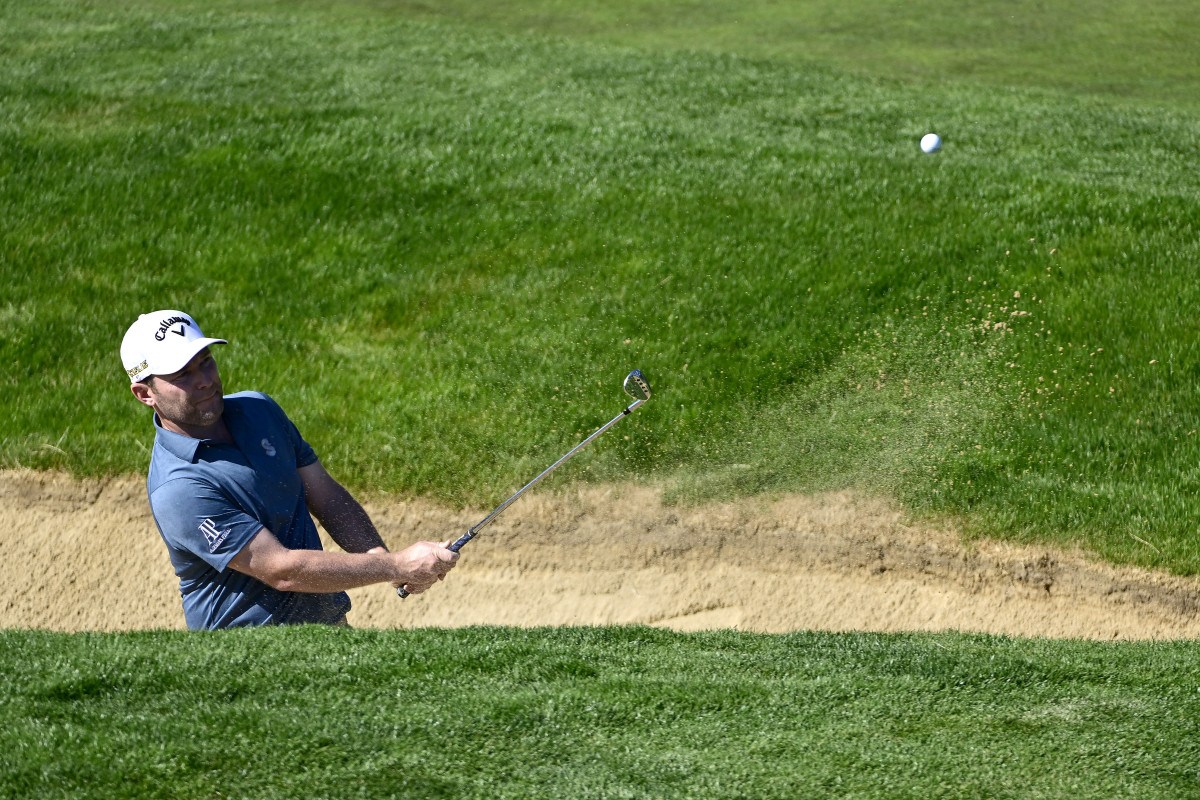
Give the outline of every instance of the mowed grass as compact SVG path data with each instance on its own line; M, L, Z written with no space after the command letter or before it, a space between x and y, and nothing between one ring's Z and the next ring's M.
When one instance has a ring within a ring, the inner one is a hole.
M957 515L973 533L1085 546L1109 558L1191 572L1197 569L1196 225L1197 213L1196 23L1182 4L949 4L614 3L588 8L549 3L133 2L0 4L0 349L0 464L96 474L143 471L152 434L116 363L120 335L140 310L182 306L233 344L218 351L228 389L265 389L284 404L332 471L358 491L425 493L452 502L496 503L624 406L619 380L634 366L647 371L656 397L555 478L658 481L679 501L850 486L895 497L914 514ZM1197 656L1192 642L1100 644L954 635L672 633L639 628L542 630L364 631L304 629L111 635L0 631L0 797L1198 797ZM915 142L930 129L947 141L936 157L920 155Z
M448 0L435 4L409 0L392 0L373 4L422 19L462 22L513 32L550 34L652 50L689 49L830 66L869 77L902 77L923 83L970 84L1064 90L1128 104L1184 106L1196 111L1200 78L1200 31L1193 4L1184 0L1065 0L1050 5L1032 0L1006 0L969 6L942 0L875 2L740 0L671 1L638 0L582 5L564 0Z
M399 3L7 3L0 7L0 466L66 469L81 474L142 472L152 439L149 417L129 396L116 353L123 330L142 310L179 306L233 345L218 350L227 390L262 389L278 398L331 469L357 491L428 494L450 502L497 503L626 404L619 381L635 366L647 372L656 397L554 480L655 480L679 501L850 487L893 496L915 515L959 516L968 532L1081 546L1117 561L1193 572L1200 566L1197 114L1149 90L1140 103L1104 100L1102 86L1065 91L1091 72L1095 53L1040 60L1036 81L996 66L977 82L934 79L865 60L855 72L822 51L746 46L734 35L692 48L680 24L654 48L648 21L622 46L547 26L555 36L487 30L487 13L463 14L464 21L412 19L428 13ZM1145 53L1144 73L1175 81L1147 40L1176 52L1193 24L1158 25L1178 9L1151 3L1145 26L1116 14L1104 30L1120 60ZM962 17L947 6L918 18L953 43ZM605 6L605 13L636 28L651 6ZM938 130L947 146L936 156L924 156L915 145L926 130ZM1181 81L1200 56L1172 58ZM691 45L710 41L711 26L697 25Z
M1187 798L1200 794L1200 693L1196 643L1088 643L946 635L672 633L648 628L420 631L392 632L296 628L197 634L166 632L74 635L0 631L0 655L6 679L0 686L0 794L12 798L420 797L425 798L797 798Z

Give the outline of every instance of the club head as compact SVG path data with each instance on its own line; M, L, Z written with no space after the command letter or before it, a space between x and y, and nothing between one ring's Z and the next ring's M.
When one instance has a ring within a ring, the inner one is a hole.
M651 391L649 385L641 371L636 369L629 373L624 382L623 387L626 393L636 400L645 401L649 399L651 395Z

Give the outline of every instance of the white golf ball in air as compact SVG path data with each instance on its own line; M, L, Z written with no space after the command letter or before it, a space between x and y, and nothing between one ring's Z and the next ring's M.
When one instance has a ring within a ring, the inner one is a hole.
M942 142L940 136L934 133L928 133L921 138L920 142L920 146L923 152L928 153L936 152L941 149Z

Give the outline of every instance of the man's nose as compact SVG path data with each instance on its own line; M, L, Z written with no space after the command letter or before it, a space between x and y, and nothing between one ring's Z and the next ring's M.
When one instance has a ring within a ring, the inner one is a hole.
M205 389L213 384L215 377L215 371L203 369L198 369L192 383L195 390Z

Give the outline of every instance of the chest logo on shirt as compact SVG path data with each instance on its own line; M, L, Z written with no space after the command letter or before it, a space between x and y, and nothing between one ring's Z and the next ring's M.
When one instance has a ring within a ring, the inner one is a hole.
M276 455L277 451L274 445L267 438L263 438L260 443L267 456L273 457Z
M223 531L219 531L215 523L210 519L205 518L199 526L200 530L206 538L210 552L215 552L220 545L228 536L232 529L227 529Z

